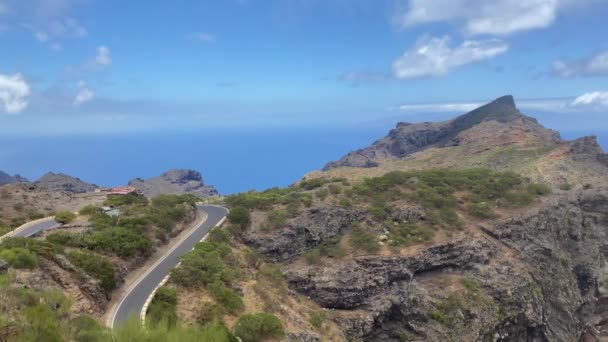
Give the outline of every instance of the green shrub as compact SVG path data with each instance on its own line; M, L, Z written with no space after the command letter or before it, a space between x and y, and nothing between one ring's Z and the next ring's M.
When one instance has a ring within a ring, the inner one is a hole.
M230 289L226 287L222 281L217 280L207 286L213 297L219 302L228 313L233 314L237 313L244 309L244 304L241 298L237 293Z
M148 309L147 316L147 321L155 325L161 324L164 326L175 326L177 322L177 315L176 311L177 301L177 294L176 290L162 285L157 291Z
M0 250L0 259L4 260L13 267L19 269L33 269L37 266L38 262L37 257L27 249L18 247L14 248Z
M143 196L136 194L129 194L127 195L113 196L109 196L104 202L104 206L117 206L119 207L132 205L147 206L149 202L147 198Z
M227 217L228 221L233 224L239 225L243 231L245 229L249 226L250 220L250 214L248 209L244 207L236 207L231 209Z
M240 338L244 342L258 342L264 339L275 338L280 338L284 336L284 329L280 320L274 315L267 313L258 313L256 314L249 314L241 316L237 322L234 329L234 335Z
M199 323L203 324L215 321L221 321L226 313L224 309L221 305L210 303L205 303L201 309L199 316Z
M407 246L421 243L433 240L434 233L431 229L424 227L419 226L409 223L403 223L396 225L390 224L385 227L390 231L391 245L396 246Z
M545 184L540 184L532 183L534 184L530 184L527 186L527 190L531 195L541 196L549 194L552 192L551 187Z
M486 202L481 202L477 203L472 203L468 205L467 209L470 214L476 217L484 219L490 219L495 217L495 214L491 206Z
M103 258L99 256L91 254L87 254L75 251L73 251L67 254L69 260L88 274L100 280L100 286L105 290L109 292L115 288L116 284L116 278L114 268L112 264Z
M72 221L76 218L76 215L74 213L66 211L62 211L64 212L60 212L56 213L54 218L55 220L56 221L62 224L64 224L68 223Z
M319 189L315 192L315 196L321 200L322 201L323 201L328 197L329 193L328 189L322 188L320 189Z
M304 254L305 261L310 265L314 265L319 263L321 259L321 255L320 250L316 248L309 251Z
M79 213L80 215L89 216L95 215L98 211L98 207L94 205L87 205L79 210Z
M350 240L351 244L355 249L364 251L370 253L374 253L379 251L380 247L378 237L369 227L360 223L356 222L351 225L351 235Z
M329 184L328 187L329 193L333 194L331 195L336 195L340 194L342 190L340 186L341 185L335 184Z
M317 329L321 329L326 318L326 314L322 311L318 311L318 312L313 313L310 317L309 321L312 326Z
M276 210L271 210L273 211L268 212L266 221L264 224L263 228L266 230L277 230L282 229L285 225L287 221L287 215L285 212Z

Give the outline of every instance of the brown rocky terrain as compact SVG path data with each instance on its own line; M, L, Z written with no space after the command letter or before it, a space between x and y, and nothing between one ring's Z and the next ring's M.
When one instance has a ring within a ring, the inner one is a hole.
M606 184L606 168L608 158L598 145L595 137L586 137L573 141L562 140L557 132L545 128L534 119L523 114L518 110L512 97L505 96L460 117L447 121L436 123L400 123L383 138L366 148L352 152L337 161L328 163L322 172L312 172L306 178L327 177L337 177L358 178L366 176L378 176L390 171L427 168L463 168L482 167L498 170L507 170L514 171L538 181L559 185L569 185L581 187L587 184Z
M65 174L49 172L42 176L40 179L33 183L33 186L44 191L61 191L75 193L81 193L92 192L99 186L85 182L80 179Z
M337 162L329 163L324 171L312 173L290 188L228 198L228 204L250 208L249 227L238 237L240 241L280 267L291 291L312 301L328 311L328 319L342 331L347 341L601 341L608 339L608 211L608 158L593 136L568 141L517 111L511 97L504 97L461 117L442 123L400 124L385 137L368 148L352 152ZM519 202L505 187L483 199L477 197L510 178L510 172L523 175L529 191L545 194L535 200L505 205L500 197ZM469 175L470 187L458 188L464 176L476 168L488 168L502 173L503 180L488 180ZM437 168L451 169L439 172Z

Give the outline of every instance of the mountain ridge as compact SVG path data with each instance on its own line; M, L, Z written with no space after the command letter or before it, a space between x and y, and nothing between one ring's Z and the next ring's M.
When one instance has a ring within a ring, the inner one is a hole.
M307 177L335 176L339 177L352 175L376 176L389 171L422 168L461 168L482 167L499 170L509 170L516 171L537 181L560 185L571 183L582 186L587 183L605 183L606 165L607 156L593 137L585 137L571 141L563 140L558 132L543 126L535 119L520 112L517 108L512 96L508 95L499 98L470 112L452 119L439 122L407 123L401 122L385 136L367 147L349 153L340 159L329 163L321 171L310 173Z

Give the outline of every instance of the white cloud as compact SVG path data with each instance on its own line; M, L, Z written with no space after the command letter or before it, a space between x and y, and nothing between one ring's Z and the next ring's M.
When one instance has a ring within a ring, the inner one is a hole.
M595 107L599 109L603 109L608 110L608 91L594 91L596 92L591 92L583 94L584 95L579 96L572 101L571 106L576 107Z
M454 47L450 47L450 38L446 36L441 38L427 37L420 39L414 47L406 52L393 63L393 71L396 78L403 79L407 79L434 76L439 76L447 74L452 69L491 58L506 52L509 47L507 43L501 40L496 39L484 40L465 40L461 45Z
M577 97L537 99L516 99L517 107L524 112L529 111L536 111L558 113L605 112L608 111L608 91L596 91L583 94ZM434 103L404 104L397 107L400 111L414 114L417 113L449 113L462 114L473 110L489 102L490 100L484 101L455 102L447 103Z
M561 60L557 60L552 63L553 74L563 78L567 78L579 76L599 76L608 75L608 51L604 51L587 58L567 62Z
M5 112L11 114L15 114L20 112L26 108L28 104L27 99L30 94L30 88L29 86L21 74L18 73L12 76L0 74L0 102L2 105L1 109Z
M468 112L473 110L483 105L483 103L479 102L471 103L444 103L422 104L407 104L399 106L399 110L410 112L427 113L425 112L439 113Z
M21 74L18 73L13 75L6 75L0 74L0 105L0 112L3 111L9 114L16 114L22 111L29 105L27 100L30 94L30 87Z
M197 32L193 34L192 33L192 37L197 40L201 42L208 43L215 43L217 40L215 36L209 33L203 32Z
M560 12L569 7L575 5L579 6L599 2L603 0L494 0L490 1L484 0L409 0L409 6L403 11L399 11L396 16L396 23L402 27L407 27L436 22L450 22L455 21L463 24L464 32L472 35L483 34L506 35L518 32L549 27L553 24Z
M111 64L112 63L111 54L109 48L105 46L99 46L97 50L97 54L95 58L95 64L99 66L106 66Z
M95 96L95 93L90 89L89 89L84 81L80 81L78 84L78 92L73 102L73 106L78 106L82 104L92 100Z

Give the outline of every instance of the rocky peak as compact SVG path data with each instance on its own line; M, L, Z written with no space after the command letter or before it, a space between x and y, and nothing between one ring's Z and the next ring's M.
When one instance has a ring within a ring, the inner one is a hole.
M146 179L137 178L130 181L129 185L134 187L148 196L153 197L162 194L178 194L191 193L205 198L218 195L217 189L204 183L202 175L198 171L186 169L175 169L166 172L157 177Z
M203 183L202 175L198 171L192 170L183 169L179 170L170 170L162 174L161 178L169 182L177 184L185 184L192 181Z
M96 185L85 182L78 178L73 177L65 174L49 172L44 175L37 181L33 184L38 188L48 191L63 191L75 193L82 193L94 191L97 187Z
M458 141L457 137L464 132L480 126L485 123L497 123L504 126L502 130L508 129L512 123L519 131L528 132L536 137L547 137L547 143L555 143L555 133L543 127L534 119L526 116L517 109L513 96L507 95L497 99L468 113L447 121L434 123L428 122L414 124L410 123L398 123L396 128L392 129L386 137L377 141L369 147L352 152L337 161L327 164L324 170L340 167L374 167L389 159L401 159L409 157L413 154L433 147L438 148L454 145ZM480 131L487 130L487 127L482 127Z
M27 182L29 181L25 178L17 174L13 176L5 172L1 171L0 172L0 185L16 183L20 183Z

